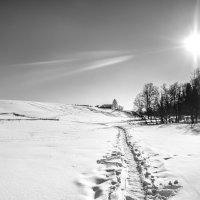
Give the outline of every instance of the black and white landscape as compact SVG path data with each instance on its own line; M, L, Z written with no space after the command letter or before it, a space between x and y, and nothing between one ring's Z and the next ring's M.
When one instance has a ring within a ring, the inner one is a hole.
M200 200L200 194L200 27L200 0L173 0L169 1L153 0L36 0L0 1L0 165L0 200L148 200Z

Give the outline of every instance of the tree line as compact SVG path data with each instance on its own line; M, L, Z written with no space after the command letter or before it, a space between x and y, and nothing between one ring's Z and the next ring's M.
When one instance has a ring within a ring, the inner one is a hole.
M161 123L175 122L177 123L183 121L194 123L198 122L200 118L200 69L196 69L193 74L190 82L184 83L180 83L176 82L168 86L164 84L160 87L155 86L153 83L148 83L144 85L143 89L136 97L134 101L135 109L138 114L142 115L146 115L148 119L158 119L159 117Z

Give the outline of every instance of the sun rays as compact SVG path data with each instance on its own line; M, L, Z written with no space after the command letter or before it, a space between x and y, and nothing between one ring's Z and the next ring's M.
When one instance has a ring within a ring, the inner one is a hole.
M193 29L189 35L184 39L182 43L183 43L183 47L192 54L193 58L193 62L194 68L197 68L199 64L198 65L198 61L200 54L200 40L199 23L199 0L197 0L196 3L194 15L194 18Z

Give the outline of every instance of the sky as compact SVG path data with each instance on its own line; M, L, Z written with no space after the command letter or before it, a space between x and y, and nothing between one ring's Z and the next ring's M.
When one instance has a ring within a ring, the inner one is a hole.
M87 104L94 105L106 103L111 103L114 98L127 109L131 109L136 95L141 91L144 84L151 82L158 86L164 83L169 84L176 82L186 82L190 80L191 74L194 69L192 55L183 48L182 44L185 37L190 33L194 26L195 10L198 5L196 0L79 0L23 0L14 1L8 0L1 0L0 5L0 99L5 99L39 101L73 104Z

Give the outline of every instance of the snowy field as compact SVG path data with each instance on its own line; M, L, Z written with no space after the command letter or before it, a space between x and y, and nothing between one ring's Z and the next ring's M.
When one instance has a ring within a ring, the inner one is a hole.
M105 111L92 107L46 103L34 102L11 101L1 100L0 106L0 199L5 200L89 200L93 199L106 200L119 200L151 199L198 200L200 199L200 126L192 127L188 125L142 126L138 125L136 120L125 113L115 112L109 110Z
M177 180L182 187L176 195L170 199L183 200L189 199L192 200L200 200L200 134L200 124L193 126L180 124L178 125L174 124L171 125L147 126L137 126L130 130L130 134L132 138L132 142L135 143L140 151L143 151L150 162L149 170L153 175L157 177L159 182L169 183L171 180L171 184L172 183Z

